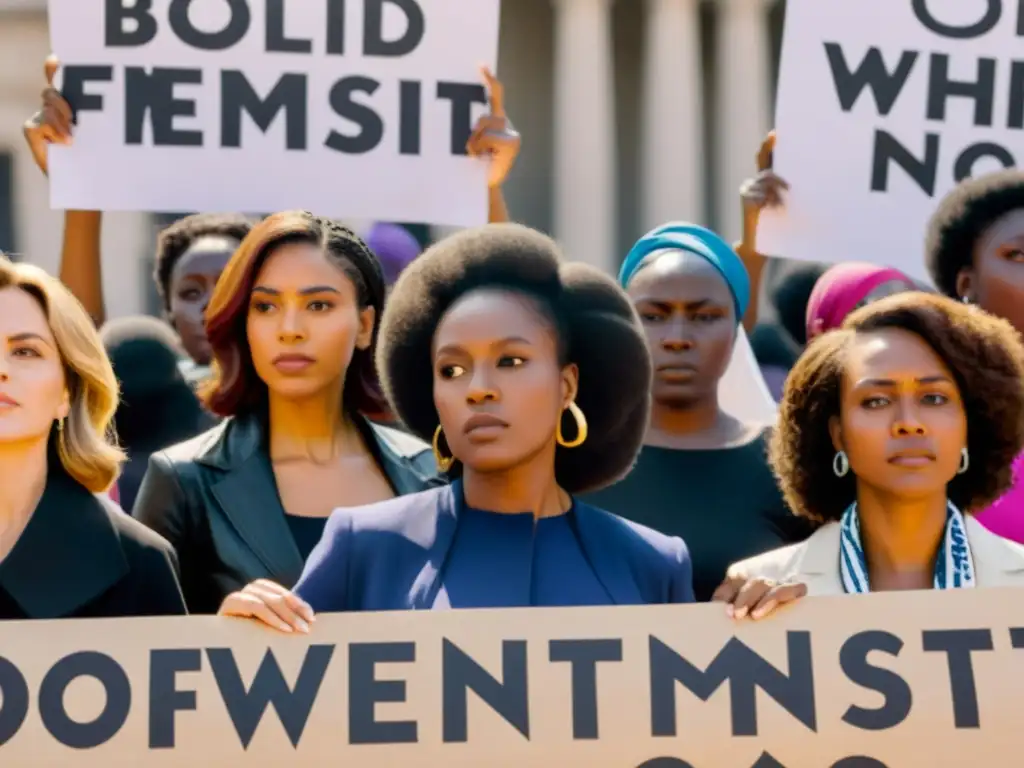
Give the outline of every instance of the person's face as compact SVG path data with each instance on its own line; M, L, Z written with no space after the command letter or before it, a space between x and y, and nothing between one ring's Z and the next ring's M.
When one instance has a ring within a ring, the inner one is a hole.
M53 336L42 308L32 296L18 288L0 289L0 402L0 445L27 444L47 439L55 421L65 418L70 412L63 365Z
M376 314L372 307L360 308L356 288L349 278L325 257L320 248L306 243L281 245L268 256L254 281L247 318L247 336L256 373L272 393L290 399L305 399L335 389L340 396L347 370L355 350L370 348Z
M633 277L627 290L642 320L654 369L652 396L656 402L675 407L684 407L713 397L731 359L736 331L734 300L726 283L717 270L699 255L678 251L670 251L656 257Z
M833 418L830 427L833 446L847 454L852 472L861 483L890 495L908 498L928 496L942 491L956 474L967 435L967 420L960 393L951 372L939 357L919 336L903 330L887 329L858 335L847 353L841 387L840 415Z
M220 236L207 236L197 239L179 259L172 270L170 282L170 322L179 335L186 353L196 362L202 365L209 364L211 357L211 351L206 335L204 314L217 280L231 256L240 243L236 239Z
M1020 332L1024 332L1024 208L1010 212L992 224L981 236L975 246L973 257L973 268L961 272L958 281L959 293L992 314L1005 318Z
M524 463L548 450L554 456L556 429L563 411L576 396L578 374L575 365L561 366L555 329L531 298L496 290L480 290L465 295L449 309L436 328L432 348L434 401L449 450L467 467L479 472L503 471Z

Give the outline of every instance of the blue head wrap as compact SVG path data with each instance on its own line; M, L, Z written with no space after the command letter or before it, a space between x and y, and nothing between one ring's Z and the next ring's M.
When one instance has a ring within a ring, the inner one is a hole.
M673 222L653 229L638 240L624 260L619 273L620 285L625 288L643 264L646 258L656 251L677 250L696 254L714 266L724 279L734 299L737 323L741 321L750 301L750 282L748 273L740 257L719 235L704 227L681 222Z

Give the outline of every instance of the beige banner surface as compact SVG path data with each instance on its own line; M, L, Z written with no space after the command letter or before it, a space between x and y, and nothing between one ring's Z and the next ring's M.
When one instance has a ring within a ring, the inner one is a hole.
M357 766L363 768L927 768L939 766L1019 766L1024 673L1024 591L994 589L810 599L761 623L732 623L718 605L322 615L309 636L284 636L243 621L216 618L11 622L0 624L0 765L94 768L184 766Z

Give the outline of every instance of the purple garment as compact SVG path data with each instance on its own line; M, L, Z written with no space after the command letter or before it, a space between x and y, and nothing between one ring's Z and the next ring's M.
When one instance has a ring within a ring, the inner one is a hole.
M392 285L397 279L399 275L422 251L420 244L410 232L400 225L380 222L373 225L366 238L367 244L381 262L387 284Z
M1024 544L1024 481L1024 454L1020 454L1013 462L1013 485L989 507L974 516L988 530L1004 538Z

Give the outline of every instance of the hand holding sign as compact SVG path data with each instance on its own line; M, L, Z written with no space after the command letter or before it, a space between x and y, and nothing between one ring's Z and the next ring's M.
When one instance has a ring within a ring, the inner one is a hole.
M743 574L730 573L712 596L712 602L724 602L729 616L738 619L748 617L757 620L765 617L782 606L806 596L808 587L802 583L782 583L761 577L747 579Z
M504 87L500 80L496 78L490 70L485 67L480 70L488 91L490 107L490 113L478 121L467 144L467 152L473 157L489 157L491 164L487 185L492 189L502 186L515 162L521 146L521 136L513 127L506 114L504 104Z
M268 580L260 579L248 585L240 591L230 594L223 602L217 615L255 619L282 632L309 632L309 624L315 620L314 612L307 603L282 586Z
M70 105L52 84L60 63L56 56L51 54L45 61L44 69L47 85L42 94L42 108L26 122L23 128L24 134L36 162L44 174L48 174L48 149L50 144L57 143L70 145L72 141L71 131L74 118Z
M776 140L775 131L771 131L762 143L757 156L757 175L743 183L740 189L740 193L745 213L750 210L758 212L765 208L778 208L784 205L782 193L789 189L789 184L772 171L774 149Z

